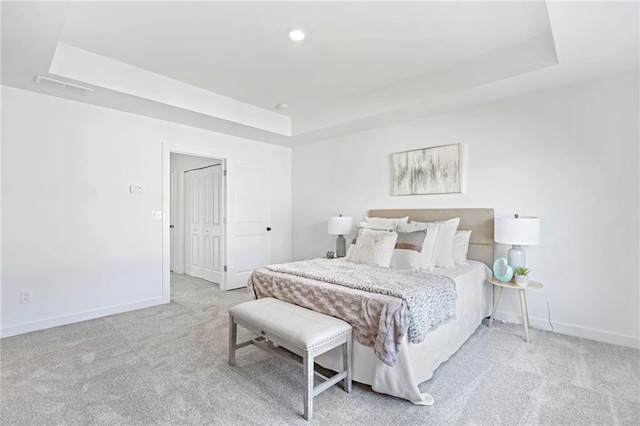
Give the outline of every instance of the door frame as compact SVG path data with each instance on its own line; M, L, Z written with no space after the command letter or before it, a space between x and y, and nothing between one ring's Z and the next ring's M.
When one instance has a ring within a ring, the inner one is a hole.
M220 160L223 166L223 170L228 170L231 162L229 153L222 151L214 147L196 143L177 142L163 142L162 145L162 299L164 303L170 303L170 280L171 274L170 270L171 258L170 225L170 214L171 210L170 197L170 154L173 153L189 155ZM221 244L225 259L225 264L229 263L229 252L227 244L228 227L228 223L224 225L223 240ZM224 214L227 219L229 206L228 199L228 179L225 179L223 184L224 188L225 208ZM227 274L222 273L220 288L226 290Z
M176 249L176 237L175 220L177 217L177 203L176 196L177 198L178 173L176 169L170 169L170 225L173 221L173 228L170 228L169 232L170 236L170 242L173 238L173 244L171 245L170 262L170 271L175 273L177 268Z

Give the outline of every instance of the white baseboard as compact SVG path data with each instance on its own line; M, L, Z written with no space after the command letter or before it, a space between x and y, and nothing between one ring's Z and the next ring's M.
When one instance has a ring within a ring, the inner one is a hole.
M555 332L562 334L604 342L628 347L636 349L640 349L640 339L636 337L600 330L568 324L552 320ZM510 323L522 324L522 318L520 314L497 311L495 317L496 320L503 320ZM551 331L551 328L547 319L531 317L529 319L530 327Z
M0 338L8 337L26 333L79 322L121 313L151 307L169 302L163 297L156 298L104 308L51 318L28 323L9 326L0 328Z

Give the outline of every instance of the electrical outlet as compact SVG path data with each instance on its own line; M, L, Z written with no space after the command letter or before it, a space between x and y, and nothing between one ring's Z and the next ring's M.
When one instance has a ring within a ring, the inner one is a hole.
M24 291L20 291L20 303L22 304L31 303L31 292L28 290L22 290Z

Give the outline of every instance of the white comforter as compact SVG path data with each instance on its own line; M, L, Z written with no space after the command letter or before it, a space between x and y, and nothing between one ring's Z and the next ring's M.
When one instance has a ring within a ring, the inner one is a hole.
M435 399L429 394L420 392L418 385L431 377L436 368L451 357L473 333L484 318L490 314L492 299L492 287L487 281L491 276L491 270L481 262L469 261L469 265L463 265L450 269L436 269L436 273L447 276L455 280L458 297L456 308L456 319L427 334L424 341L419 344L412 344L405 338L400 349L398 361L392 368L377 359L371 348L354 342L353 380L370 385L374 391L402 398L418 405L432 405ZM316 359L322 366L339 371L342 362L341 353L333 350Z

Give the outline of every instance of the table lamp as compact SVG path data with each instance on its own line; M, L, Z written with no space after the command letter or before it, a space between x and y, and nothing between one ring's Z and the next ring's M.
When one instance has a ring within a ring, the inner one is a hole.
M344 237L345 234L349 234L351 231L353 223L353 217L344 217L341 215L338 217L331 217L328 222L328 234L333 235L338 235L336 242L336 257L344 257L346 254L346 241Z
M512 248L508 252L508 264L515 269L518 267L526 267L526 255L521 245L535 245L539 243L540 237L540 218L531 216L521 216L517 214L512 217L495 217L495 241L499 243L508 244L512 244Z

